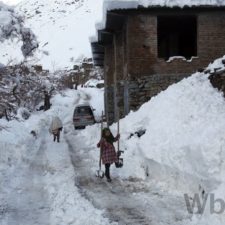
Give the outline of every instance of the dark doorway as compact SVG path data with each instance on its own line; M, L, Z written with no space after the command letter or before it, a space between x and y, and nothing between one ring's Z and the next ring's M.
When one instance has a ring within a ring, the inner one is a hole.
M197 21L196 16L158 16L158 25L157 29L158 33L158 57L163 58L167 60L169 57L176 56L182 56L189 60L193 56L197 56Z

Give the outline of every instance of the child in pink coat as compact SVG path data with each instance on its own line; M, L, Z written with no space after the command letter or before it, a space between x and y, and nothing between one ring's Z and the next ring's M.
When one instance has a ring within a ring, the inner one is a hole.
M110 171L110 165L115 162L118 162L118 157L114 147L113 142L116 142L120 137L119 133L115 138L112 134L109 128L104 128L102 132L102 137L98 144L97 143L97 147L100 147L102 163L105 165L105 174L108 182L111 182Z

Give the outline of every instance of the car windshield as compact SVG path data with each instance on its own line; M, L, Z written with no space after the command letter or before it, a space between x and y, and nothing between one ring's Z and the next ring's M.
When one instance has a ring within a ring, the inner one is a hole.
M78 107L75 111L75 114L80 115L92 115L92 111L90 107L86 106L82 107Z

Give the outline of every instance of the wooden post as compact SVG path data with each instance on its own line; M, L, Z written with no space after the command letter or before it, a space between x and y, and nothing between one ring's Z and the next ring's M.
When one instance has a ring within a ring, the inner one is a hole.
M115 33L113 37L114 49L114 66L115 64L114 73L114 122L117 122L119 118L118 117L118 108L117 101L118 103L117 94L118 94L117 91L118 93L117 88L117 54L116 39L116 35Z

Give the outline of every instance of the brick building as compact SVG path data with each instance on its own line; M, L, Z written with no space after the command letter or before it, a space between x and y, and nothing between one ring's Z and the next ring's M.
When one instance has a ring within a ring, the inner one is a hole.
M193 4L184 6L177 5L171 0L163 0L166 2L158 4L159 0L144 1L146 2L152 2L146 6L141 5L138 0L132 2L137 2L128 6L132 1L106 1L105 6L105 20L103 23L103 29L98 30L97 40L91 42L94 64L104 68L105 90L105 109L107 120L109 124L128 114L130 110L137 110L142 104L161 91L165 89L170 85L190 75L194 72L205 67L213 60L225 54L225 1L216 0L212 1L204 0L189 1Z

